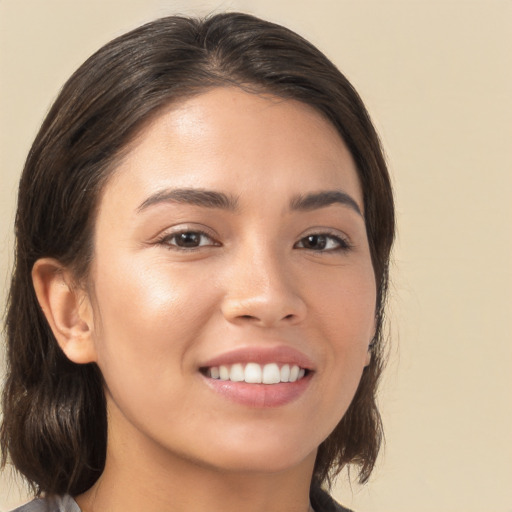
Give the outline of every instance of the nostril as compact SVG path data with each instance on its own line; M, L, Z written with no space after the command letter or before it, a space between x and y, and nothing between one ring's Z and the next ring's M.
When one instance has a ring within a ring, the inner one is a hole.
M245 314L247 315L239 315L238 317L239 319L248 320L258 320L258 318L257 316L249 315ZM285 316L284 315L283 320L290 320L294 319L295 315L293 314L289 314Z
M286 294L276 293L270 293L248 297L225 297L222 303L221 311L224 316L229 322L251 324L265 326L272 326L282 322L287 325L290 325L300 321L305 317L306 311L305 305L299 297L291 293Z

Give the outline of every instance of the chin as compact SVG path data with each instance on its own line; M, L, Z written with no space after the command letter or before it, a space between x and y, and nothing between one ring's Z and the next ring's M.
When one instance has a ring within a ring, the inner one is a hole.
M301 442L290 444L281 442L269 443L253 443L247 442L244 446L236 445L232 445L228 448L222 451L221 455L212 453L210 460L215 460L214 465L219 469L230 472L247 473L245 472L260 473L275 473L284 472L300 465L310 463L313 465L316 457L317 447L314 447L309 451L305 449L305 443Z

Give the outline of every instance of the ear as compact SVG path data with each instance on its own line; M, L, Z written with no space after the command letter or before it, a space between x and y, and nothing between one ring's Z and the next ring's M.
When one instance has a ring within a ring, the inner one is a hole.
M74 286L71 272L60 264L57 260L50 258L44 258L36 261L32 270L32 278L35 291L38 301L59 345L67 357L72 361L79 364L84 364L96 361L96 352L93 337L93 312L90 300L86 292L79 288Z
M373 342L373 338L372 340L368 346L367 349L366 357L365 362L365 367L366 367L370 364L372 355Z
M366 367L370 364L372 356L373 349L376 342L377 330L377 321L375 320L374 330L373 335L368 344L367 349L365 363L365 367Z

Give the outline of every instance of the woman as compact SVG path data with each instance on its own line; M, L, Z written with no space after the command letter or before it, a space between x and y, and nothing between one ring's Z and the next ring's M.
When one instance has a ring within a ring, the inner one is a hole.
M79 511L181 510L314 511L343 510L322 489L346 464L358 465L361 482L368 480L381 442L381 423L374 396L382 365L382 323L394 222L391 186L378 138L360 98L340 72L311 44L285 28L243 14L229 13L201 20L176 17L159 19L110 42L83 64L64 86L33 144L21 179L16 222L17 249L7 315L8 375L3 397L2 452L42 497L20 509Z

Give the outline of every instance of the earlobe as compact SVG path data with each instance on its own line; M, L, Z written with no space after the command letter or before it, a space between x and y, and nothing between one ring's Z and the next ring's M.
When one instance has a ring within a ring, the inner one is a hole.
M369 366L369 365L371 361L373 349L375 345L376 339L375 341L375 337L374 336L368 345L366 355L365 363L365 367Z
M44 258L36 261L32 270L32 279L37 299L59 345L67 357L72 361L79 364L84 364L96 361L96 353L93 338L93 316L90 300L85 291L74 286L70 271L62 266L57 260L50 258Z
M365 364L364 366L366 367L370 365L372 354L372 345L369 345L366 355Z

